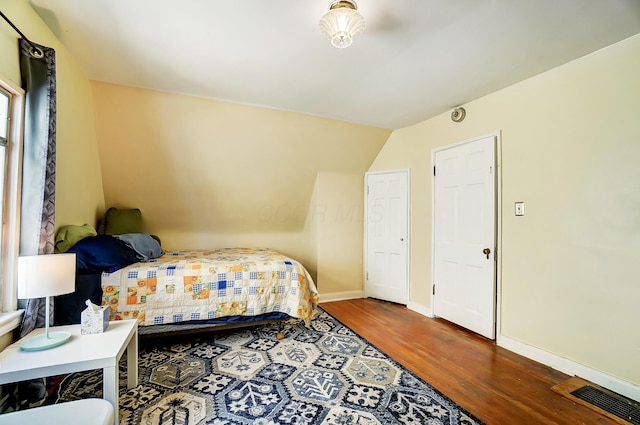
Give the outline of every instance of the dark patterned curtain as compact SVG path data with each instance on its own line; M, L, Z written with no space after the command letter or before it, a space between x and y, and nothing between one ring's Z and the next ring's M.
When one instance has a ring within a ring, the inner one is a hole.
M20 240L19 255L37 255L54 253L56 138L56 84L55 53L53 49L20 39L19 44L22 85L25 90L25 105L22 178ZM2 389L3 398L0 402L0 413L41 405L47 395L46 379L36 379L13 384L4 385ZM20 333L21 338L37 327L44 327L46 310L45 299L18 300L22 307L26 306ZM53 307L49 314L53 317Z
M56 82L55 53L53 49L20 39L19 42L22 85L26 92L25 101L24 137L22 179L20 239L20 255L37 255L54 253L55 225L55 179L56 157ZM45 299L27 299L26 309L20 333L21 337L38 327L44 326Z

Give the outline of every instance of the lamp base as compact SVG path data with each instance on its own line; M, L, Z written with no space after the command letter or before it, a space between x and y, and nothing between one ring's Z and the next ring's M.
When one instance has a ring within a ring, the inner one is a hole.
M32 337L22 342L19 348L24 351L40 351L45 350L59 346L65 343L70 339L71 335L69 332L48 332L48 338L46 333Z

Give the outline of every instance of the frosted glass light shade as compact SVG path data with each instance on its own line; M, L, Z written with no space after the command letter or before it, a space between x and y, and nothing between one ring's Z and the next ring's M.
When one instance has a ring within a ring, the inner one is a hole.
M357 11L357 6L354 1L348 0L342 0L340 1L335 1L330 5L330 9L320 20L319 24L321 32L326 38L330 40L333 46L337 48L345 48L350 46L355 38L361 35L365 28L365 20Z
M73 293L75 289L76 254L52 254L50 255L20 256L18 260L18 298L22 299L37 298Z

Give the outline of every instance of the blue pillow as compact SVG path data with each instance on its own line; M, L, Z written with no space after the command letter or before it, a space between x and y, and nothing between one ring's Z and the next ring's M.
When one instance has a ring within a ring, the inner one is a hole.
M78 272L96 272L100 271L113 272L121 268L134 263L138 261L137 254L133 249L124 242L109 235L99 235L95 236L87 237L78 242L66 252L72 253L76 253L76 267Z
M113 235L113 237L123 241L138 253L138 259L141 261L145 261L159 257L163 254L162 249L157 240L150 235L142 233L127 233L123 234Z

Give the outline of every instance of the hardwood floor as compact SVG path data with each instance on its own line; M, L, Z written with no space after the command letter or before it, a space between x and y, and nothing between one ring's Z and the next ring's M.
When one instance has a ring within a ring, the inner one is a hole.
M412 371L487 424L584 424L615 425L615 422L569 400L552 391L551 387L569 378L569 376L497 346L493 342L441 319L429 319L400 305L371 299L357 299L353 300L321 303L320 307L336 318L398 362Z

